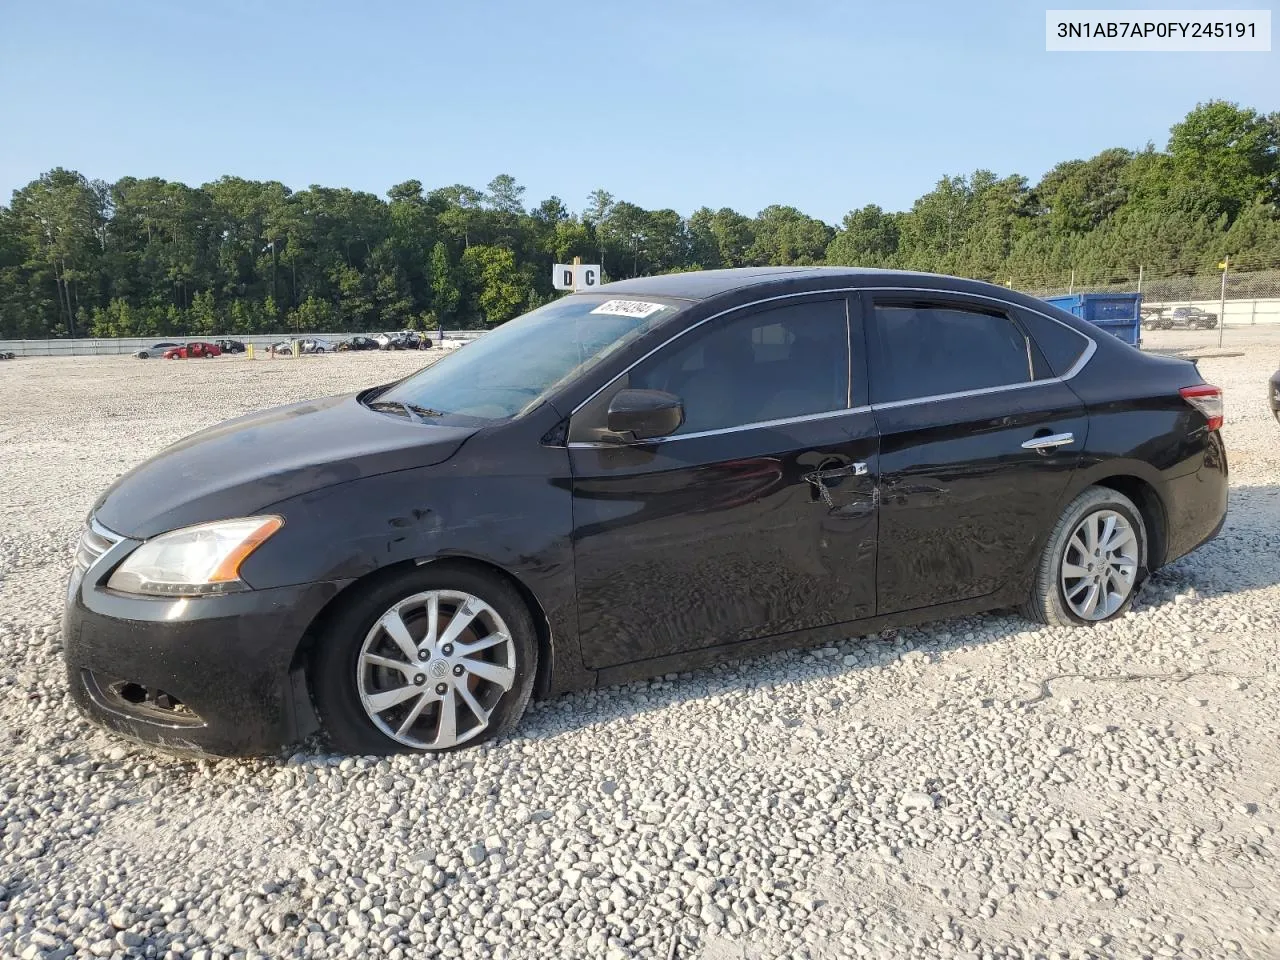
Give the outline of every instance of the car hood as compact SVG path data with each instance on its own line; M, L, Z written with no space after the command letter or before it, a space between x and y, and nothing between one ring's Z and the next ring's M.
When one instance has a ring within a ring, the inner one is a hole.
M252 515L280 501L326 487L384 473L439 463L450 458L477 428L429 425L369 410L351 394L283 406L237 418L196 433L169 447L122 476L100 496L93 509L96 520L111 531L131 538L144 539L175 528L213 520Z

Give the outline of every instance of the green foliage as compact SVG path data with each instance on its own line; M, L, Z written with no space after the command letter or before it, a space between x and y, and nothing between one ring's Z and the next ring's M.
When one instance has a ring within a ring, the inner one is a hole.
M430 280L435 316L442 322L449 323L454 317L461 298L461 293L446 245L442 242L437 242L432 250L430 266Z
M845 215L841 228L827 248L827 262L834 265L857 266L881 264L887 262L897 249L900 241L898 218L894 215L885 213L879 206L873 204Z
M473 293L484 326L493 327L516 316L524 300L524 286L516 269L514 254L511 250L500 247L480 245L468 248L463 254L462 265L469 290Z
M1277 151L1280 147L1280 115L1264 116L1226 101L1217 100L1199 105L1181 122L1172 127L1168 148L1174 172L1183 183L1203 187L1221 212L1234 216L1243 207L1259 199L1274 201L1280 200L1280 179L1277 168Z
M207 289L195 295L189 312L188 321L191 333L200 336L210 336L220 331L221 323L214 306L212 294Z
M764 208L757 217L754 226L755 239L747 253L747 258L752 264L801 265L813 265L825 262L826 248L833 238L834 232L827 224L803 214L793 207L775 205Z
M557 196L527 206L524 187L507 173L496 176L481 190L460 183L427 191L418 179L394 185L383 199L366 192L313 185L295 192L279 182L227 177L196 187L155 178L126 177L110 185L58 167L14 193L9 206L0 206L0 338L67 336L170 336L492 326L559 296L551 285L551 264L579 258L602 265L606 280L700 268L823 263L921 269L1032 285L1037 279L1135 274L1142 265L1150 276L1210 272L1225 253L1241 271L1275 266L1280 258L1280 118L1221 100L1200 104L1171 129L1166 150L1115 148L1058 164L1035 183L985 170L944 177L905 212L888 212L873 204L852 211L834 228L792 207L772 204L752 217L729 208L702 207L685 216L671 209L648 210L597 188L576 214Z
M336 310L331 303L313 297L310 297L289 314L288 325L290 329L300 331L330 331L335 325Z

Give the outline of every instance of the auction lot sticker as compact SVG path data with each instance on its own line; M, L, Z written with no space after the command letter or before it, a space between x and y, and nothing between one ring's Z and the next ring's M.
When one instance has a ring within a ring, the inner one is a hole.
M589 312L593 314L615 315L639 318L644 318L663 309L665 304L640 301L615 299L606 301Z

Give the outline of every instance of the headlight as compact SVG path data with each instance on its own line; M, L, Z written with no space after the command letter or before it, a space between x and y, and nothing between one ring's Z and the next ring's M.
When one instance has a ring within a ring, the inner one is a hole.
M239 567L244 560L283 525L283 519L275 516L259 516L197 525L165 533L142 544L128 556L112 575L107 585L109 589L136 594L191 597L230 592L245 587L239 576Z

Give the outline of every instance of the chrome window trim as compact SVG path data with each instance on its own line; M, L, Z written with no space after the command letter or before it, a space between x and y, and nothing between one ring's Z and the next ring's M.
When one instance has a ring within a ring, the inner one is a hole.
M637 443L617 443L601 441L579 441L567 443L567 448L611 448L671 442L683 439L711 436L845 415L990 394L1054 383L1064 383L1079 374L1092 358L1097 348L1097 340L1046 312L988 295L936 288L888 286L860 286L804 291L774 296L729 308L707 317L677 333L638 358L592 393L571 411L570 419L589 403L637 366L659 351L706 323L732 313L783 300L828 294L848 295L852 293L873 292L915 293L974 299L992 302L1012 311L1020 309L1037 314L1069 330L1086 341L1086 347L1073 366L1063 375L1031 381L867 405L793 418L756 422L713 430L648 440ZM850 367L849 388L851 393L852 344L850 343L849 362ZM849 308L846 301L846 323L849 330Z
M870 412L873 408L867 405L854 408L847 407L818 413L765 421L759 421L734 426L665 437L653 438L641 441L625 442L593 441L576 441L566 444L570 448L613 448L643 446L726 434L755 429L767 428L828 419L853 414Z
M880 403L871 405L872 410L891 409L933 402L945 401L992 394L1040 386L1061 381L1055 377L1032 381L1022 382L928 396Z

